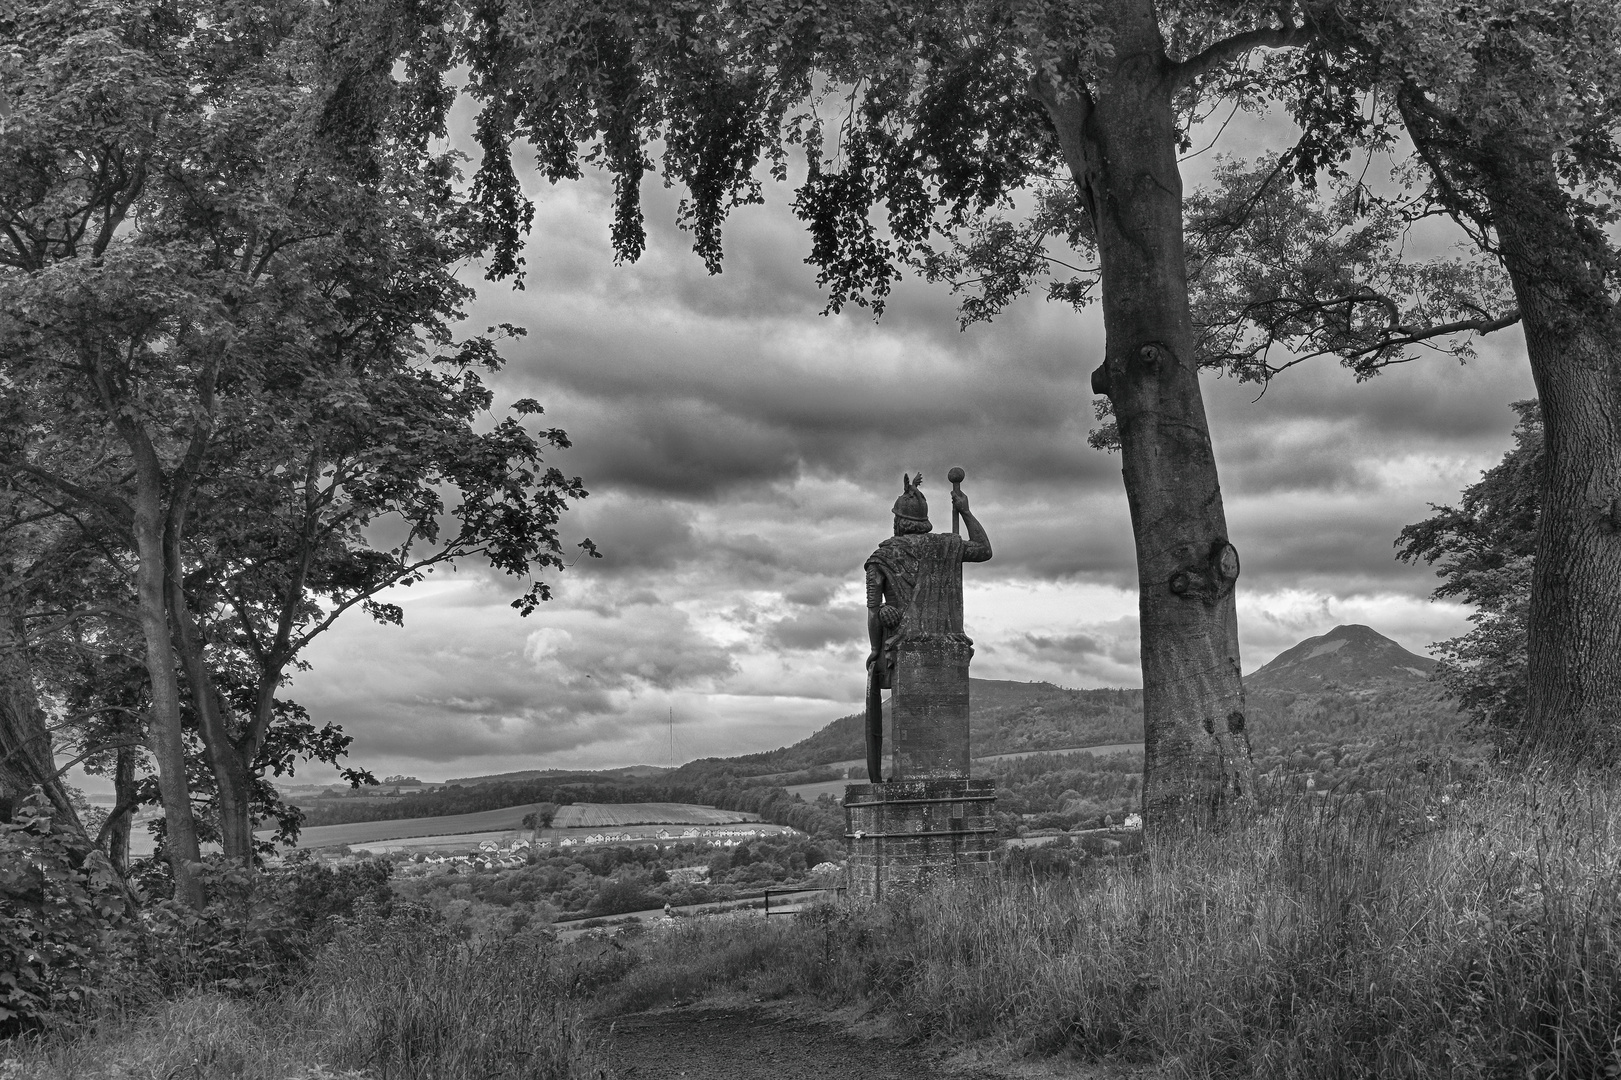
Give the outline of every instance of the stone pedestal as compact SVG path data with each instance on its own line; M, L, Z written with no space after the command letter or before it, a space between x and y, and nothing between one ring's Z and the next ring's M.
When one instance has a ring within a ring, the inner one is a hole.
M893 740L892 780L960 778L969 775L969 662L973 653L971 641L962 633L942 633L901 640L896 651L895 689L891 701Z
M993 780L959 776L848 785L844 802L847 817L848 895L852 900L876 902L898 889L923 887L935 881L989 875L997 841L992 809L995 797Z

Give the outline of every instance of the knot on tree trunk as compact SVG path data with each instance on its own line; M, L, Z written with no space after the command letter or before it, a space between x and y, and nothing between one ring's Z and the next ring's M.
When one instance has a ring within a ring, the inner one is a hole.
M1091 385L1094 393L1112 397L1115 390L1123 388L1130 382L1157 378L1178 363L1176 353L1167 345L1158 341L1149 341L1132 348L1121 350L1110 356L1091 374Z
M1240 571L1239 557L1235 547L1225 537L1218 537L1203 552L1188 545L1178 552L1178 568L1168 577L1167 588L1175 595L1203 601L1206 605L1213 605L1231 593Z

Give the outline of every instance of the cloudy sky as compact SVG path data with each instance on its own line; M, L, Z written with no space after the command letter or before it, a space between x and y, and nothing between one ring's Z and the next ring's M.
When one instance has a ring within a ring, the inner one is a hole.
M608 184L594 176L570 187L529 186L537 207L524 292L482 283L470 326L506 321L528 328L494 383L501 404L532 395L575 443L552 460L592 491L562 525L569 546L588 535L605 553L555 576L555 599L526 620L507 605L521 588L468 567L392 597L407 611L403 629L349 616L312 649L290 695L354 735L354 763L435 780L517 769L663 763L677 761L786 746L860 705L866 644L860 564L886 534L902 471L922 471L937 527L949 522L947 468L964 466L972 505L994 541L995 560L966 568L966 618L977 678L1044 680L1071 687L1140 686L1132 545L1118 457L1086 446L1094 415L1087 377L1103 350L1100 317L1028 298L991 323L959 333L953 299L943 287L903 284L880 323L859 309L824 317L805 236L781 186L730 220L724 274L709 277L672 221L676 194L647 181L648 252L637 265L614 266L608 244ZM1294 369L1256 400L1256 387L1207 376L1204 387L1233 541L1244 557L1238 604L1245 671L1338 623L1365 623L1419 652L1467 627L1462 609L1428 601L1434 574L1393 561L1396 532L1456 495L1507 449L1513 418L1507 403L1533 395L1518 329L1489 337L1467 367L1442 357L1394 369L1361 386L1332 362ZM1232 127L1221 149L1249 155L1267 140L1265 126ZM1188 164L1190 188L1210 157Z

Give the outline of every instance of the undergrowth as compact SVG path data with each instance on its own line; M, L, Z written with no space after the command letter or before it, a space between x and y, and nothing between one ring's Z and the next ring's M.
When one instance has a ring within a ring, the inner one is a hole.
M498 942L467 942L409 908L385 918L364 904L356 917L343 922L296 980L277 990L244 995L200 989L136 1013L106 1017L92 1026L0 1046L0 1080L146 1080L153 1077L195 1080L597 1080L609 1075L598 1045L581 1029L578 987L614 976L611 960L591 958L592 976L580 979L579 964L565 963L550 935L521 935Z
M865 1002L888 1013L915 1037L998 1041L1025 1053L1156 1065L1168 1077L1621 1077L1621 791L1612 781L1493 780L1456 800L1437 788L1374 801L1290 798L1225 832L1155 843L1137 864L1099 865L1069 880L1007 879L907 896L868 910L828 907L796 920L694 926L644 936L630 945L638 960L602 997L602 1009L625 1010L694 997L708 987L735 986L766 994L801 992L832 1003Z

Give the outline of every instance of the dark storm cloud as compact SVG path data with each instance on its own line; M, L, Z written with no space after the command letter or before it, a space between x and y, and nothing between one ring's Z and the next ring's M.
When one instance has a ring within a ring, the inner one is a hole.
M766 640L783 649L798 650L818 649L831 644L846 645L852 642L865 640L866 628L866 608L850 605L798 613L772 623L766 633Z
M542 627L529 634L524 653L547 680L576 687L587 676L601 689L617 689L644 685L666 690L719 679L733 673L737 667L730 653L694 631L687 615L678 609L662 605L628 609L618 618L601 625Z
M591 536L601 552L603 558L581 560L577 565L581 570L594 573L619 574L667 568L691 558L695 552L695 539L689 510L665 502L629 500L612 495L585 501L570 516L570 527Z
M1500 454L1508 448L1515 418L1507 403L1534 394L1524 357L1506 339L1481 348L1481 357L1465 366L1439 356L1391 369L1361 385L1333 364L1287 372L1274 381L1258 401L1256 387L1227 380L1209 380L1206 390L1213 438L1225 486L1231 496L1296 491L1375 491L1388 481L1390 468L1408 458L1436 460ZM1408 471L1425 468L1425 460L1416 460ZM1448 483L1475 478L1454 475Z
M1075 634L1062 637L1051 637L1025 634L1022 639L1022 646L1029 655L1042 659L1056 659L1070 660L1092 655L1105 655L1104 644L1095 636L1086 634Z
M810 579L792 585L786 588L783 593L784 600L795 605L810 607L820 607L828 603L841 583L824 579Z
M1085 671L1093 667L1089 660L1104 659L1123 665L1135 665L1139 660L1135 620L1123 620L1109 627L1097 627L1090 631L1060 636L1025 634L1009 643L1016 650L1033 659L1073 671Z

